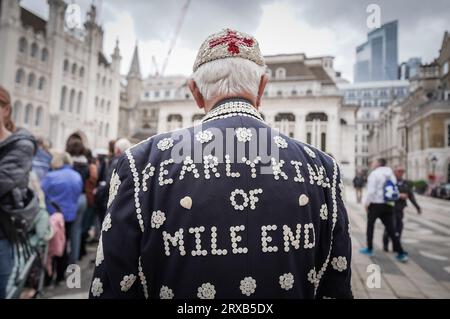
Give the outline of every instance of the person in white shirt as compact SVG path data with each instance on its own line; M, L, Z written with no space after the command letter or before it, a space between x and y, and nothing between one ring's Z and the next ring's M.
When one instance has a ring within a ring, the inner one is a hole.
M373 161L372 166L372 171L369 175L367 185L367 191L364 200L364 204L368 216L367 223L367 247L360 249L360 253L370 256L373 256L373 236L375 223L377 219L381 220L385 227L387 232L393 243L394 249L398 254L396 257L398 261L405 262L408 260L408 256L401 246L399 235L395 231L393 222L394 214L393 208L394 210L393 202L385 202L384 191L385 183L389 180L396 184L397 180L391 168L386 166L386 160L382 158Z

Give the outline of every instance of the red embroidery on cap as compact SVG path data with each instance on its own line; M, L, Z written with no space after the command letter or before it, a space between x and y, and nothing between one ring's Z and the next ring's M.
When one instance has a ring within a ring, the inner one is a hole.
M237 35L235 31L228 30L227 35L211 40L209 44L210 48L212 48L219 45L226 44L228 45L228 51L233 54L239 54L240 52L239 46L245 45L245 46L249 47L253 46L254 42L254 40L250 38L246 38L240 37Z

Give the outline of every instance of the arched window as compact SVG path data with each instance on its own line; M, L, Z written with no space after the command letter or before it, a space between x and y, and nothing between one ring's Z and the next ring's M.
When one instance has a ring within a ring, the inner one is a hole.
M60 110L64 111L65 110L66 98L67 92L67 88L64 86L62 89L61 93L60 106Z
M20 37L19 44L19 52L23 54L25 54L27 50L28 46L28 44L27 40L23 37L21 39Z
M43 62L47 62L48 58L48 50L45 48L43 48L41 52L41 61Z
M18 71L17 69L16 76L16 84L22 84L23 81L25 76L25 73L23 69L19 69Z
M12 118L15 123L18 123L21 117L22 111L22 103L20 101L16 101L14 104L12 111Z
M103 134L103 122L100 123L99 131L99 135L102 136Z
M109 135L109 123L107 123L105 127L105 136L108 137Z
M102 98L100 105L100 112L103 112L104 110L104 106L105 102Z
M109 100L107 103L107 112L109 113L111 109L111 103Z
M285 79L286 77L286 69L284 68L277 68L275 73L276 73L275 75L276 79Z
M78 67L77 69L77 65L75 62L72 66L72 70L71 71L74 76L76 74Z
M66 60L64 60L64 64L63 67L64 72L68 72L69 70L69 62L66 58Z
M69 112L72 113L74 108L75 98L75 91L73 88L70 93L69 106Z
M30 73L28 77L28 87L30 87L30 88L34 86L35 80L35 75L34 73Z
M44 77L40 77L38 84L38 90L43 91L45 88L45 79Z
M79 75L82 79L84 77L85 71L84 67L81 67L79 73Z
M171 131L179 129L182 127L182 116L179 114L172 114L168 116L168 130Z
M25 111L24 124L28 125L31 124L32 120L33 108L31 104L28 104L25 109Z
M327 130L328 118L327 114L320 112L315 113L311 113L307 114L306 119L306 129L307 143L319 148L326 153L327 141Z
M202 119L203 119L204 115L205 114L203 114L197 113L199 114L194 114L192 118L192 121L193 125L197 125L200 124Z
M36 127L40 127L42 125L43 115L43 110L42 106L39 106L36 111L35 120L35 125Z
M106 77L103 77L102 80L102 86L105 87L106 83Z
M39 49L37 44L33 42L31 46L31 56L32 58L36 58L38 55Z
M290 113L278 113L275 117L275 128L279 130L281 133L286 135L290 137L294 137L295 133L295 121L296 119L294 114Z
M81 114L82 104L83 97L83 93L81 92L80 91L78 95L77 108L77 113L80 114Z

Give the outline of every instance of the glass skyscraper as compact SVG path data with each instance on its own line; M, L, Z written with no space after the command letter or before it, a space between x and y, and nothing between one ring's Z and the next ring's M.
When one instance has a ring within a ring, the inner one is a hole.
M356 47L356 62L354 70L354 82L364 82L390 80L394 80L398 79L398 21L393 21L383 25L379 28L368 33L368 41Z

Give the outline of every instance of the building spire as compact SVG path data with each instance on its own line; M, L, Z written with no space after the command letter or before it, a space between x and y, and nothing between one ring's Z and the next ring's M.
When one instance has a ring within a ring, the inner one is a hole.
M138 77L140 80L141 76L140 65L138 50L138 42L136 41L135 49L134 52L130 69L128 75L128 77Z

